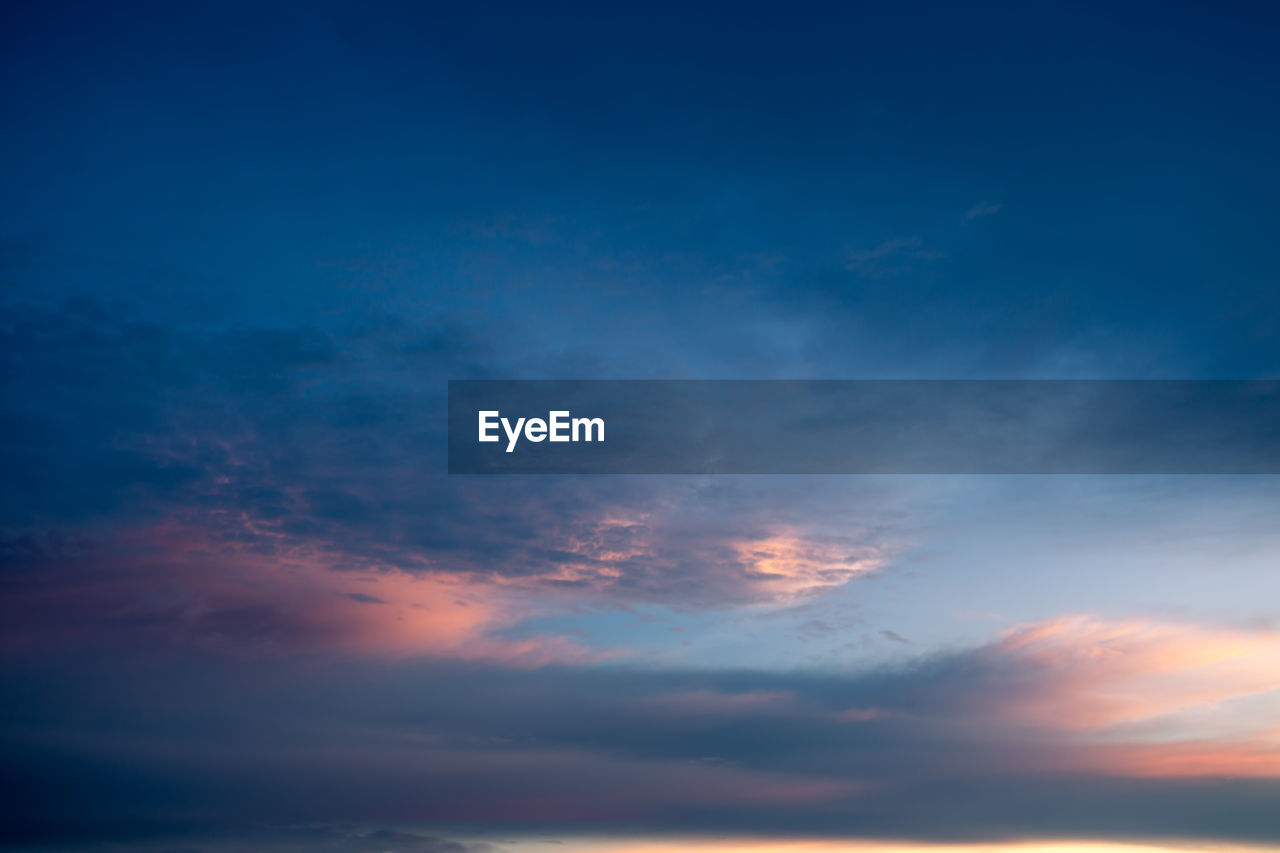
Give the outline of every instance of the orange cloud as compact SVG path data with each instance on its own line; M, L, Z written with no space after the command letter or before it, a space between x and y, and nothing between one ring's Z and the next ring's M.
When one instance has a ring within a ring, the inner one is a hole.
M745 578L768 592L771 598L784 600L797 598L841 585L860 575L876 570L883 565L883 556L874 552L851 553L851 544L806 536L798 532L784 531L762 539L733 543L732 547L744 572Z
M1052 676L1052 689L1025 697L1013 711L1019 719L1064 730L1093 730L1155 722L1174 715L1208 711L1229 701L1280 690L1280 632L1213 628L1146 621L1105 621L1079 614L1013 629L994 649L997 656L1032 663Z
M1069 734L1077 743L1079 768L1143 776L1280 776L1280 732L1274 722L1280 718L1280 632L1221 628L1139 620L1108 621L1078 614L1015 628L989 650L997 659L1029 665L1037 675L1034 688L999 697L991 711L1011 724Z
M622 580L663 577L680 586L693 583L722 592L722 597L759 602L786 603L842 585L855 577L882 568L890 547L793 527L777 527L757 537L744 538L692 535L665 521L656 525L651 514L614 509L589 524L578 527L559 544L560 558L554 569L506 581L511 586L545 585L548 581L599 592Z

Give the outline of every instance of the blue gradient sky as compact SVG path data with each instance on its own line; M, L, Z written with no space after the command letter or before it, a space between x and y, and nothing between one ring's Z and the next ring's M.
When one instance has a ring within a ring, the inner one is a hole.
M447 477L443 400L447 378L1276 378L1280 373L1280 214L1280 17L1259 3L1033 4L343 4L6 4L0 29L5 133L0 134L0 446L0 669L5 841L70 849L513 851L672 844L764 851L762 839L826 838L821 844L1115 842L1280 844L1280 530L1274 477Z

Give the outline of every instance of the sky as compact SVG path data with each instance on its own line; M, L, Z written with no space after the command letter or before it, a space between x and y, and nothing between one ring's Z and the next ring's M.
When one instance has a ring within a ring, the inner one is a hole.
M958 853L1280 849L1280 482L1269 476L451 476L446 473L445 396L449 379L1279 379L1280 15L1260 3L728 3L10 3L0 11L0 448L0 844L34 850L512 853L551 851L954 851Z

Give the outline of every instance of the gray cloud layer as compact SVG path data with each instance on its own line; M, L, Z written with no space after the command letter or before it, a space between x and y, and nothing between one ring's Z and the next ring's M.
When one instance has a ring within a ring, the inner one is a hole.
M1273 839L1280 836L1280 818L1269 805L1280 792L1273 779L1158 778L1099 771L1075 760L1088 745L1071 734L1026 727L1001 712L1039 694L1054 677L1043 662L990 647L918 659L902 667L841 674L664 671L610 668L513 670L458 665L352 664L316 660L229 666L212 659L177 664L64 661L55 667L7 666L4 710L5 824L16 837L57 839L242 830L251 823L448 824L572 831L628 827L640 831L742 832L964 839L1053 837Z

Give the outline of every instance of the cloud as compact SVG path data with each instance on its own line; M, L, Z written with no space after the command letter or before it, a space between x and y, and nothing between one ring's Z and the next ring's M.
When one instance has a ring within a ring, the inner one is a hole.
M502 660L512 664L541 665L556 660L587 660L600 655L560 636L499 637L497 632L528 609L496 583L460 574L411 573L396 569L346 568L306 546L273 549L264 555L250 543L212 537L202 529L170 525L120 533L72 555L55 555L10 567L10 577L24 580L0 601L5 627L0 634L0 650L28 654L86 647L157 648L173 654L209 651L256 655L289 655L319 652ZM369 592L347 592L353 581L365 585Z
M913 236L888 239L870 249L850 251L846 254L844 268L851 273L868 278L883 278L901 275L909 271L918 263L940 260L946 257L945 253L925 247L921 237Z
M964 220L967 222L993 215L1002 209L1003 205L999 203L992 203L984 201L977 203L964 213Z
M348 593L347 598L358 603L373 604L385 604L388 602L374 596L362 593Z
M302 826L224 827L195 833L172 830L149 834L126 836L128 849L142 853L505 853L506 848L479 841L451 839L398 829L379 828L374 829L316 823ZM97 841L61 842L57 849L71 851L100 849ZM30 840L40 850L39 838L15 839L17 841Z
M442 823L588 832L624 824L640 831L754 832L989 840L1012 837L1160 837L1258 839L1280 833L1280 818L1266 806L1280 791L1274 735L1277 637L1271 632L1072 616L1018 627L981 646L874 669L839 672L692 671L604 665L514 669L492 661L289 662L260 658L249 667L204 654L201 665L77 655L74 663L34 668L8 663L7 683L29 699L3 709L5 772L30 780L23 795L3 805L33 833L71 832L130 803L147 803L138 819L160 823L199 804L206 819L231 826L253 813L279 822ZM1257 702L1251 728L1230 726L1238 702Z
M20 567L36 543L105 541L118 532L182 528L220 548L285 559L306 551L317 562L351 571L473 576L541 592L633 602L652 601L715 606L809 595L884 564L894 547L878 539L886 521L873 488L806 487L793 480L737 484L556 478L483 483L447 476L437 450L443 442L443 377L482 374L475 336L443 321L419 328L374 317L341 332L305 324L272 328L167 325L145 319L145 308L78 293L43 295L31 290L10 295L0 336L9 380L1 432L12 450L10 469L0 488L5 520L0 558ZM64 560L45 569L59 572L72 561Z
M1228 703L1280 690L1280 633L1267 630L1219 629L1140 620L1107 621L1083 615L1072 615L1016 628L988 651L995 660L1023 662L1043 674L1043 690L1026 692L1013 707L1006 706L1002 712L1030 724L1076 731L1121 730L1169 736L1212 723L1197 712L1222 708Z
M628 607L644 603L708 610L758 605L781 606L818 595L886 566L903 547L887 533L898 505L880 487L782 478L736 481L556 478L476 480L448 477L435 451L442 443L442 376L475 374L474 336L446 323L419 328L374 319L342 332L307 325L229 328L149 322L144 308L82 294L42 294L32 289L9 294L1 333L8 385L1 431L13 453L0 493L5 509L0 561L9 585L1 604L0 647L25 654L98 646L168 650L226 649L245 654L419 655L540 665L617 654L524 623L572 607Z

